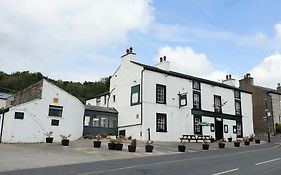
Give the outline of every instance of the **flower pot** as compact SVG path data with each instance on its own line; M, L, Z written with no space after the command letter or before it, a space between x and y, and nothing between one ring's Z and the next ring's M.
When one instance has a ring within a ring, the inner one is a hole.
M62 141L61 139L61 144L64 146L68 146L69 144L69 139L63 139Z
M231 142L232 142L232 138L228 138L228 141Z
M123 145L124 144L115 144L115 150L122 151Z
M249 146L250 145L250 141L246 140L244 141L244 145Z
M218 143L220 149L221 148L225 148L225 143Z
M51 137L47 137L46 139L46 143L52 143L53 142L53 138Z
M128 151L131 152L136 152L136 146L134 146L128 145Z
M210 142L212 143L216 140L214 138L210 138Z
M152 152L153 150L153 145L145 145L145 151L148 152Z
M209 150L209 144L202 144L202 149L205 150Z
M253 142L253 138L249 138L249 141L252 142Z
M108 143L108 149L111 150L115 150L115 145L117 144L113 143Z
M240 142L234 142L234 147L240 147Z
M186 146L184 145L178 145L178 151L181 152L185 152Z
M260 144L260 139L255 139L255 143L257 144Z
M93 143L95 148L100 148L101 146L101 141L94 141Z

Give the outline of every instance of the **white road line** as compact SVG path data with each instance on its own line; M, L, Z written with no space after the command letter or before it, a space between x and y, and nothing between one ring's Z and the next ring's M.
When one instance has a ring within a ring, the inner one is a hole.
M254 164L256 165L254 166L256 166L268 163L275 161L277 161L281 159L281 158L278 158L274 159L262 162Z
M235 171L239 170L239 168L234 168L236 169L233 169L221 172L213 174L211 175L219 175L224 174Z

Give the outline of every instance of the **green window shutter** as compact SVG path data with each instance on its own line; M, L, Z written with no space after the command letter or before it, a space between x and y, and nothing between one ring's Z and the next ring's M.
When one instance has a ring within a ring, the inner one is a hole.
M131 106L136 105L140 103L140 85L134 85L136 86L132 86L131 89Z

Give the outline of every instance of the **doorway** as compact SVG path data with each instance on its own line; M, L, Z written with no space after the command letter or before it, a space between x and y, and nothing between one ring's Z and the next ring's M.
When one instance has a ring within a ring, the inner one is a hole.
M216 140L224 139L223 138L223 122L221 118L216 118L215 121L215 132Z

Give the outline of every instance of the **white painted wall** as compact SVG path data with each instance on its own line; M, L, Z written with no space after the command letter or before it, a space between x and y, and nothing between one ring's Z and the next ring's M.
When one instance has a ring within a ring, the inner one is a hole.
M249 136L254 133L253 122L253 116L252 99L252 95L247 93L241 93L241 103L242 113L243 133L244 137L247 136Z
M88 105L99 106L104 107L108 107L108 103L109 95L106 95L98 97L100 98L100 102L101 103L97 104L97 98L90 99L86 101L87 106Z
M3 108L7 107L6 106L6 100L2 99L0 99L0 109Z
M10 108L9 112L5 113L3 133L2 138L2 142L10 143L25 142L44 142L46 136L44 135L46 132L53 131L54 142L55 140L57 142L61 140L60 135L67 135L71 134L70 140L76 140L82 136L83 129L83 125L84 105L76 98L52 84L44 80L43 85L42 98L38 99L19 105ZM62 117L54 117L48 116L49 112L49 105L63 106ZM24 112L24 119L22 120L14 118L15 112ZM59 126L51 126L51 119L59 119ZM53 98L59 98L58 103L53 103Z

